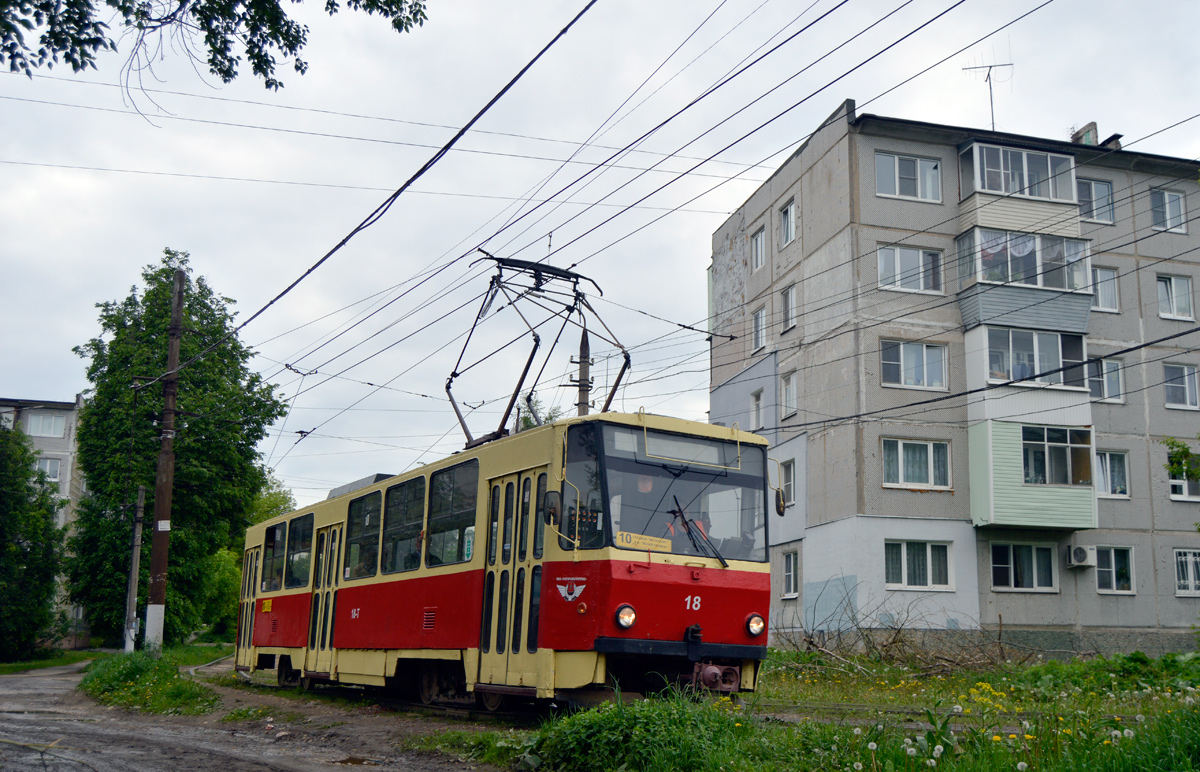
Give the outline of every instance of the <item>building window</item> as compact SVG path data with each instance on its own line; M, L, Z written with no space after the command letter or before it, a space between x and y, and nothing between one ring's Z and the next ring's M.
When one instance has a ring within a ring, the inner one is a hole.
M950 545L943 543L933 543L918 541L892 542L885 542L885 582L888 587L912 589L950 589L948 552Z
M11 408L0 408L0 428L12 429L14 425L15 410Z
M1085 380L1083 336L1078 335L989 327L988 332L989 354L989 380L1028 380L1040 383L1085 387Z
M976 190L1009 195L1071 202L1075 201L1073 159L1069 156L975 144L963 151L960 157L964 180L964 195Z
M784 324L784 330L790 329L795 326L797 321L798 311L796 300L796 288L794 284L784 289L781 294L782 315Z
M1200 408L1200 401L1198 397L1197 371L1196 366L1171 364L1164 364L1165 388L1165 402L1168 407Z
M45 473L46 477L49 482L58 482L60 479L60 460L52 458L37 458L36 465L38 471Z
M884 288L914 291L941 292L941 253L937 251L893 246L879 248L879 285Z
M763 395L761 390L754 392L751 396L752 403L751 410L751 430L757 430L763 428Z
M752 351L756 351L764 347L765 343L765 308L759 308L753 312L752 319Z
M750 243L751 263L752 271L756 271L764 265L765 261L765 228L760 228L750 237Z
M945 389L947 385L946 372L946 347L941 345L892 341L882 340L880 345L882 382L887 385L917 388Z
M1112 182L1082 179L1077 179L1077 192L1080 208L1080 215L1083 219L1109 223L1114 223L1113 202L1112 194L1113 190Z
M1088 384L1091 396L1094 400L1115 401L1122 401L1123 394L1121 373L1122 369L1121 361L1114 359L1106 359L1088 363Z
M1022 426L1024 484L1041 485L1065 485L1088 486L1092 485L1091 464L1091 433L1089 429L1034 426Z
M940 161L932 159L919 158L876 152L876 165L877 194L881 196L896 196L937 202L941 200L940 185Z
M1092 310L1111 312L1119 312L1119 304L1117 277L1118 273L1115 269L1093 267L1092 272L1093 297Z
M780 242L781 246L785 246L793 241L795 237L795 207L794 200L790 200L779 210L780 216Z
M65 420L63 415L44 413L35 413L29 416L28 431L29 436L60 438L64 436Z
M1096 575L1098 592L1124 593L1133 593L1132 548L1122 547L1098 547Z
M798 596L798 551L784 552L783 559L782 598L794 598Z
M884 487L901 487L950 488L949 444L945 442L931 442L890 439L883 439Z
M781 487L784 497L785 503L791 505L794 501L795 471L795 464L794 460L789 460L780 463Z
M1160 317L1193 321L1193 313L1191 283L1190 277L1176 276L1165 276L1159 275L1157 281Z
M1200 596L1200 550L1184 549L1178 549L1174 551L1176 564L1177 582L1176 595Z
M1170 499L1182 501L1200 501L1200 479L1187 479L1183 470L1177 471L1169 470ZM1169 456L1168 463L1172 461Z
M1076 291L1089 291L1091 287L1087 256L1087 243L1082 240L1053 236L985 229L975 229L957 238L957 246L960 262L960 278L975 276L981 281L1018 284Z
M1186 232L1184 210L1184 199L1182 193L1155 189L1151 189L1150 196L1153 228L1178 232Z
M1126 452L1106 451L1098 451L1096 455L1097 469L1097 493L1102 496L1107 497L1111 496L1129 498L1127 466L1127 456Z
M793 372L781 376L781 415L785 417L789 416L797 412L797 393L796 374Z
M1027 544L993 543L991 547L992 559L992 586L999 589L1054 590L1054 547L1049 545Z

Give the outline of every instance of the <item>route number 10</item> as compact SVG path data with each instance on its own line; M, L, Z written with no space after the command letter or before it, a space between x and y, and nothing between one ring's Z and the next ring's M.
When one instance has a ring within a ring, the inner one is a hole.
M701 604L701 595L690 595L685 598L685 609L692 611L699 611Z

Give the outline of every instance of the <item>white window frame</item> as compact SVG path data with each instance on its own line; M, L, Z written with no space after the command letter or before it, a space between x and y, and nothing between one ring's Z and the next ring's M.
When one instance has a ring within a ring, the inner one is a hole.
M785 504L790 505L794 504L795 482L795 463L794 459L780 462L780 487L783 493Z
M1180 597L1200 597L1200 549L1194 548L1178 548L1173 551L1175 560L1176 580L1176 589L1175 596Z
M1086 348L1086 336L1070 333L1064 333L988 326L987 373L989 383L1002 383L1018 379L1015 366L1014 349L1012 341L1013 333L1028 333L1032 336L1035 367L1032 373L1019 376L1025 378L1052 370L1059 370L1042 378L1033 378L1011 385L1029 387L1089 390L1087 369L1082 363L1088 359ZM1002 371L992 368L993 331L1007 333L1007 375L1001 375ZM1065 359L1063 348L1063 336L1079 337L1081 344L1081 359ZM1057 342L1057 365L1052 368L1042 363L1048 354L1042 348L1049 342L1051 335ZM1066 383L1068 376L1080 380L1078 384ZM1078 365L1075 369L1060 370L1060 368Z
M27 423L29 436L36 437L61 438L65 436L65 416L59 413L35 412L30 415ZM45 425L48 421L51 427L47 430Z
M880 197L937 203L941 203L941 160L880 151L877 150L875 171L876 179L876 194ZM916 190L915 196L901 193L901 183L900 172L901 160L912 162L915 176L913 183ZM890 162L891 192L881 191L880 182L887 170L880 166L881 161Z
M954 592L952 543L943 541L903 540L887 539L884 544L885 548L884 570L885 588L891 590L913 590L941 592ZM909 573L909 546L924 545L927 584L913 583ZM888 548L892 545L899 545L901 583L888 581ZM933 584L934 548L943 549L945 557L946 584Z
M1171 409L1194 410L1200 409L1200 382L1198 378L1196 366L1174 363L1164 363L1164 403L1166 408ZM1171 396L1177 388L1183 388L1184 402L1170 402ZM1176 368L1181 372L1177 375L1171 374L1171 368Z
M1101 359L1103 360L1089 362L1087 366L1087 384L1093 401L1116 403L1124 403L1123 363L1118 359ZM1099 385L1100 395L1092 388L1095 383Z
M964 151L973 153L972 163L974 176L972 192L982 192L1041 200L1076 204L1075 164L1072 156L1036 150L1030 150L979 143L975 143ZM1038 195L1028 192L1030 161L1034 156L1046 156L1047 195ZM996 159L998 166L983 167L986 150L999 151ZM1065 174L1063 169L1054 170L1055 160L1066 165ZM994 168L996 176L993 183L989 181L988 170Z
M793 371L783 375L780 379L781 411L781 417L788 417L796 413L798 409L797 402L797 392L796 373Z
M1187 276L1167 275L1159 274L1156 279L1159 303L1159 317L1166 319L1189 321L1194 321L1194 308L1191 277ZM1164 296L1164 286L1166 291Z
M761 227L750 236L750 246L751 268L752 272L761 268L765 263L765 228Z
M1156 230L1179 233L1187 233L1186 224L1187 220L1184 194L1182 192L1153 188L1150 191L1150 201L1152 224L1152 228Z
M791 199L779 209L780 223L780 246L784 247L791 243L796 238L795 205L794 199Z
M1118 276L1118 270L1111 268L1093 266L1091 270L1093 299L1091 309L1095 311L1110 313L1120 313L1119 284L1117 280ZM1101 286L1112 286L1115 303L1112 307L1101 305ZM1102 271L1106 276L1101 277Z
M948 377L948 356L947 347L943 344L930 344L897 340L880 339L880 373L881 385L885 388L896 388L944 391L949 390ZM928 375L930 371L929 364L931 355L940 356L943 383L939 385L931 385ZM922 383L908 383L909 376L917 371L914 359L919 348L921 354L920 373ZM895 345L900 357L900 362L884 360L889 345ZM887 365L899 365L899 380L893 381L887 379Z
M942 254L939 250L891 245L881 245L878 249L879 288L895 291L943 295L943 265ZM910 264L915 259L919 265L916 278L918 286L908 286L913 278L912 271L902 271L901 266L905 264L905 255Z
M799 593L798 558L798 551L791 551L783 553L781 592L782 599L792 599L798 597Z
M1031 593L1058 593L1059 569L1057 563L1057 545L1053 543L1037 542L1020 542L997 541L989 543L988 557L989 563L989 581L993 592ZM1016 547L1029 547L1031 550L1033 582L1031 586L1015 587L1016 565L1014 557ZM996 568L1000 565L995 562L996 558L995 551L996 547L1008 547L1008 562L1006 566L1009 582L1006 586L996 584ZM1039 555L1045 556L1048 552L1051 577L1051 585L1039 584L1038 569Z
M1134 582L1133 557L1133 547L1121 547L1105 546L1096 548L1096 591L1102 595L1137 595L1137 586ZM1116 562L1118 549L1128 553L1129 569L1129 590L1117 590L1117 567ZM1099 586L1103 577L1110 574L1109 579L1112 586L1107 588ZM1101 554L1108 553L1108 569L1101 566L1103 561Z
M1124 499L1129 499L1129 474L1128 451L1097 450L1096 455L1096 461L1093 469L1097 496L1101 498ZM1120 487L1113 484L1111 471L1113 467L1113 460L1119 458L1125 482L1124 490L1113 490Z
M1109 181L1077 178L1077 197L1080 207L1080 217L1086 221L1114 224L1113 183ZM1103 199L1096 196L1096 186L1107 186L1107 192ZM1086 187L1087 193L1086 199L1081 193ZM1097 200L1107 202L1097 206Z
M751 423L752 421L751 431L755 431L764 428L763 393L761 389L751 394L752 405L751 406Z
M960 279L974 278L980 282L1045 288L1065 292L1092 293L1090 242L1086 240L989 228L976 227L958 237L955 244L958 254ZM1005 257L1002 276L999 272L990 278L984 269L985 231L987 235L986 248L998 251L1001 245L1000 237L1002 234ZM1051 239L1062 239L1062 262L1053 267L1046 259L1049 255ZM1061 271L1063 286L1055 286L1046 282L1047 276L1051 271ZM1021 261L1027 261L1031 254L1033 266L1019 266ZM1027 249L1024 253L1017 254L1017 249ZM1013 278L1018 272L1022 278ZM1072 252L1071 245L1078 247Z
M1090 427L1074 427L1035 425L1021 425L1022 467L1022 484L1026 486L1072 488L1093 487L1095 474L1092 461L1094 433ZM1030 449L1040 447L1043 456L1046 478L1040 482L1036 480L1030 481L1027 455ZM1050 482L1051 468L1054 463L1052 448L1065 448L1066 471L1067 483ZM1083 461L1087 462L1087 481L1072 482L1076 476L1076 464ZM1049 431L1066 431L1066 442L1050 438ZM1026 437L1027 430L1041 430L1041 440ZM1077 434L1087 433L1087 443L1075 441ZM1087 448L1086 453L1074 453L1074 449Z
M48 481L58 483L61 479L61 469L62 463L60 459L51 457L39 457L36 461L36 466L38 470L46 473Z
M796 326L798 314L796 302L796 285L792 284L785 288L781 293L782 314L784 323L783 330L786 331Z
M765 347L766 335L766 311L765 306L755 310L752 315L752 353L760 350Z
M953 490L953 481L950 442L938 440L917 440L889 437L883 437L881 441L882 488L908 489ZM925 445L927 477L925 481L906 481L904 459L906 446ZM935 483L935 446L943 446L946 460L946 480L944 484ZM896 443L896 482L887 482L888 473L887 443Z
M1200 502L1200 480L1189 480L1168 470L1169 486L1169 498L1174 501L1195 502ZM1170 463L1170 457L1167 462Z

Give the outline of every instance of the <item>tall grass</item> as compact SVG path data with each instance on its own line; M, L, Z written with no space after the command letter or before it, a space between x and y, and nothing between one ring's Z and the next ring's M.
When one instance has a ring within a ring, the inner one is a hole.
M126 707L156 713L201 714L211 711L220 700L213 690L186 677L179 672L180 664L169 651L160 658L155 658L143 652L110 656L91 665L78 688L104 704ZM184 660L196 659L196 655L185 652L181 654ZM216 657L210 657L194 664L202 664Z

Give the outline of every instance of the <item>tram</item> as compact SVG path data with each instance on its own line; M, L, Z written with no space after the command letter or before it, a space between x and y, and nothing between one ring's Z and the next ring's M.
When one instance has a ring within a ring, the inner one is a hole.
M638 412L571 417L472 447L437 462L250 527L246 534L235 668L243 672L275 669L280 685L355 684L404 688L427 703L479 702L493 710L507 697L559 700L583 705L610 697L614 689L635 694L683 683L727 693L754 691L766 647L769 602L768 503L782 515L782 497L768 485L766 440L740 430Z

